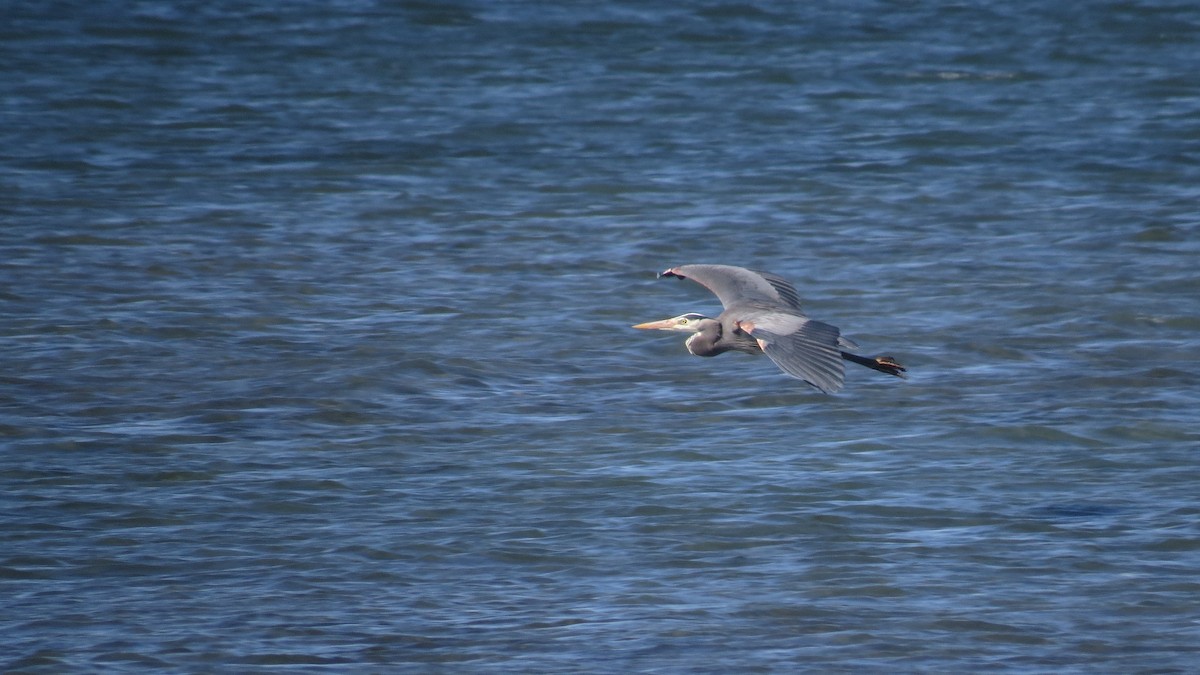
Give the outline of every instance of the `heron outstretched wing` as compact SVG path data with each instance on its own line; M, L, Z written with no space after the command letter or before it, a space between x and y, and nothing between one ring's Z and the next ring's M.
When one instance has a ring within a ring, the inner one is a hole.
M736 266L703 264L675 266L660 275L691 279L704 286L714 293L726 309L738 303L752 301L776 304L798 310L802 307L799 294L793 285L785 279L771 273L754 271Z
M757 340L764 353L783 371L810 384L825 393L832 394L841 389L844 383L844 367L839 346L839 328L795 314L770 311L752 311L737 321L737 326Z

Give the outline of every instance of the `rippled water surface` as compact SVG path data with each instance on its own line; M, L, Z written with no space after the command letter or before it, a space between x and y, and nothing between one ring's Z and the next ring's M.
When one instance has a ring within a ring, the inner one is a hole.
M428 2L28 2L0 10L0 222L0 666L7 672L264 671L563 672L1189 672L1200 658L1200 375L1200 79L1200 8L1185 2L1006 3ZM655 279L655 271L694 261L749 265L794 279L811 315L839 326L870 354L889 353L911 368L907 382L852 366L843 393L825 397L746 354L691 358L677 335L630 330L631 323L720 307L699 285Z

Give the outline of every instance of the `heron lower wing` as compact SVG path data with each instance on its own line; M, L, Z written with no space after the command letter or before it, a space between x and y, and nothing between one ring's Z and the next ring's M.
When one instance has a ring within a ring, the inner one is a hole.
M788 333L776 333L764 328L743 323L742 328L758 341L765 354L784 372L804 381L825 393L832 394L841 389L844 383L844 365L838 345L839 330L835 326L812 320L805 320L795 331Z

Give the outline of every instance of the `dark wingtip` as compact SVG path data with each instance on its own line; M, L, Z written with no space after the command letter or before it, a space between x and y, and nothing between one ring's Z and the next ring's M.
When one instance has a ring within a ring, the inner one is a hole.
M672 267L658 274L658 278L671 277L683 279L683 275L679 274L676 267Z

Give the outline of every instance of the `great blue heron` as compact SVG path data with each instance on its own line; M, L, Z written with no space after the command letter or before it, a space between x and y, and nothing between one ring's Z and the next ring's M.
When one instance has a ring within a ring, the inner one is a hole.
M859 348L853 342L841 336L838 327L808 318L802 313L799 294L790 282L774 274L725 265L694 264L672 267L658 276L693 280L712 291L723 305L724 311L715 319L691 312L664 320L638 324L632 328L691 332L685 344L691 355L710 357L732 350L757 354L764 353L784 372L803 381L828 394L836 393L844 384L843 359L888 374L903 378L907 369L889 356L865 357L844 350Z

